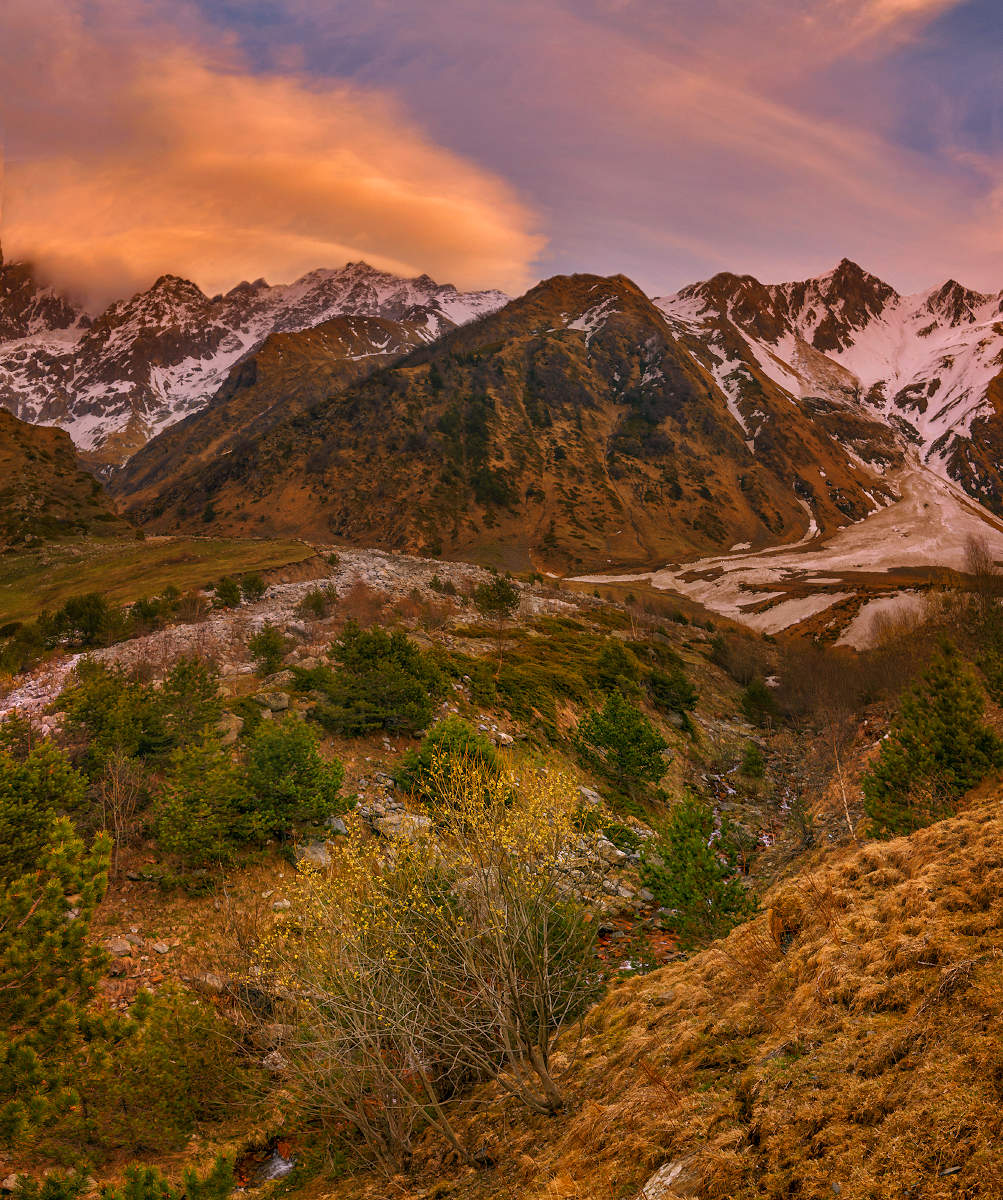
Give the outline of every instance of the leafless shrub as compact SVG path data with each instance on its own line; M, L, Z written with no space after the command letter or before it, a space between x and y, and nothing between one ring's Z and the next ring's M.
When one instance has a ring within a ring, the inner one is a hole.
M140 824L138 813L140 805L146 794L146 782L141 765L117 748L108 756L97 786L97 794L100 805L102 828L113 837L112 868L116 875L120 869L122 849L132 844L138 836Z
M339 606L339 614L346 620L352 620L364 627L368 627L376 623L386 607L389 597L387 593L376 588L356 576L350 585Z

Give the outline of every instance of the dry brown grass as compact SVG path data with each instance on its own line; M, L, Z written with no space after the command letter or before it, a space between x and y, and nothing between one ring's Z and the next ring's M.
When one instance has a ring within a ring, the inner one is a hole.
M617 985L587 1019L581 1060L572 1077L572 1115L543 1122L480 1117L484 1143L500 1154L501 1167L469 1179L453 1194L487 1198L628 1200L663 1162L690 1155L700 1182L685 1193L709 1200L796 1197L934 1198L1003 1196L1003 815L998 794L962 814L904 839L844 849L820 867L774 888L760 916L692 959Z

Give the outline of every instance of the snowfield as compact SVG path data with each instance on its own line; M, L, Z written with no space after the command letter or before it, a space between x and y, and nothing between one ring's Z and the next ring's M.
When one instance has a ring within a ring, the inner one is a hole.
M862 590L873 591L874 579L854 582L854 576L884 574L903 568L964 568L966 539L984 537L997 560L1003 561L1003 523L951 483L914 460L893 481L902 498L824 541L805 539L798 544L715 556L642 574L585 576L580 581L596 584L648 580L655 588L677 592L720 614L769 634L790 628ZM843 635L849 645L862 646L875 608L864 621L862 613ZM909 588L889 577L886 585L893 598ZM770 606L758 612L751 611L767 602Z

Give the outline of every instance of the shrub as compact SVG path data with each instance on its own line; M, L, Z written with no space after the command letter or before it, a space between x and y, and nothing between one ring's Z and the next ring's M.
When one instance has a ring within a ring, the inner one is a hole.
M640 675L640 665L636 657L618 638L607 638L600 649L592 675L593 680L598 689L604 692L637 692L636 683Z
M77 1085L87 1049L80 1027L105 963L105 955L91 944L90 927L93 914L106 889L109 843L102 837L88 851L68 820L60 818L51 825L48 842L28 869L0 881L0 1145L23 1145L67 1113L72 1113L78 1101Z
M120 669L86 660L78 664L73 681L59 696L59 706L65 712L64 729L67 734L83 740L83 768L92 779L99 775L108 756L114 753L142 761L159 760L169 752L173 741L164 713L162 700L153 687L128 680Z
M246 785L238 769L216 740L206 741L179 749L173 754L157 802L155 827L157 842L163 852L177 856L187 868L229 860L236 846L245 840L248 834Z
M647 861L642 862L641 875L645 884L654 894L659 906L672 910L664 920L665 925L679 936L681 944L686 947L721 936L753 911L754 902L743 886L737 873L738 842L726 818L717 829L711 808L692 795L688 795L673 808L663 836L658 845L658 853L666 865L658 867Z
M741 697L741 707L744 714L751 723L762 726L767 724L779 716L779 707L772 691L762 678L756 677L747 686Z
M474 767L487 777L496 778L501 770L501 763L496 749L486 738L457 716L450 716L435 725L424 739L419 749L408 751L395 774L397 786L428 802L434 801L443 792L443 785L456 769Z
M71 766L62 752L51 742L43 741L18 762L7 751L0 751L0 886L10 883L21 874L35 870L45 849L49 845L57 814L81 808L85 793L85 780Z
M490 581L480 584L473 590L472 599L477 612L483 617L495 621L497 629L497 643L500 667L504 647L503 634L505 623L515 615L520 603L520 594L518 588L509 580L502 576L494 576Z
M645 715L619 693L613 693L606 701L602 709L591 711L580 721L574 736L575 746L584 760L607 775L622 790L656 783L666 771L662 753L668 745Z
M665 669L654 668L647 677L647 687L652 703L661 711L678 714L684 717L696 707L699 694L696 688L688 678L682 666L670 663Z
M299 674L300 686L318 690L323 698L311 713L326 728L351 736L359 736L382 729L392 732L414 732L427 726L433 716L433 699L443 693L444 680L433 659L402 633L376 629L363 632L354 622L350 622L331 650L338 667L334 671L324 668Z
M187 656L178 660L165 680L159 693L166 728L176 745L185 745L200 738L219 721L222 713L222 704L219 694L219 673L215 665L195 656Z
M282 661L289 648L289 642L280 629L270 622L266 622L259 631L249 639L248 648L256 663L256 671L261 677L273 674L281 668Z
M963 794L1003 763L1003 743L982 721L984 702L978 683L953 649L945 646L926 669L918 682L905 693L889 736L882 741L879 756L862 781L865 811L879 832L895 834L911 832L952 811Z
M751 779L761 779L765 773L765 760L761 748L754 742L749 741L744 750L740 769L742 774Z
M316 586L307 591L297 606L297 612L301 617L321 619L329 615L337 601L337 591L332 587L321 588Z
M250 741L247 764L247 782L252 804L255 829L260 835L286 838L294 826L316 824L344 807L339 791L344 779L344 769L339 761L325 761L319 754L316 733L302 720L292 715L279 721L261 722Z
M266 590L266 583L259 573L253 573L244 577L240 583L240 590L244 601L251 603L261 600Z
M293 915L260 950L259 965L287 999L299 1032L284 1051L286 1076L310 1115L346 1124L389 1171L407 1167L416 1138L431 1124L467 1164L474 1160L453 1119L463 1085L479 1078L496 1078L507 1092L537 1112L554 1112L564 1102L550 1048L559 1027L580 1015L595 994L594 926L580 901L567 893L566 859L574 852L598 866L582 875L582 886L600 892L603 869L576 819L573 786L553 776L527 778L513 802L509 782L501 778L485 794L484 777L474 769L453 772L437 836L399 843L389 859L358 835L339 840L337 871L300 877L292 895ZM574 1038L567 1046L567 1066L575 1060Z
M241 589L236 580L226 575L216 584L215 591L216 602L220 607L234 608L239 607L241 600Z

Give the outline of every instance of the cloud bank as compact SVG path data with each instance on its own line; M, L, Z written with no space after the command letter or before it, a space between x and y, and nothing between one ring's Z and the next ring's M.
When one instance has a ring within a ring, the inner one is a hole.
M166 24L161 5L5 0L0 10L0 71L6 144L2 235L7 257L31 257L47 274L101 299L147 284L165 271L191 277L210 293L262 275L278 283L315 268L361 258L402 275L427 272L461 286L496 286L517 292L531 282L529 266L542 244L529 209L499 176L430 141L399 103L379 89L278 71L251 72L233 46L209 35L195 10L178 5Z

